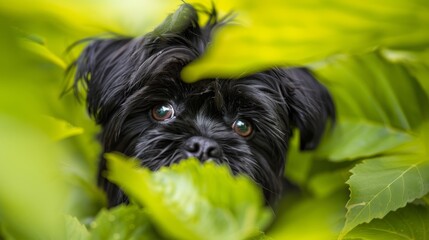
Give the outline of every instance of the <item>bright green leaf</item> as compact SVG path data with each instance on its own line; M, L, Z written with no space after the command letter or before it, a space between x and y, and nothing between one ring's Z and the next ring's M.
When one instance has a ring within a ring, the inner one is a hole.
M428 194L426 195L421 199L426 203L424 204L429 205L429 194Z
M29 0L20 0L11 3L0 2L0 13L13 16L15 27L19 26L21 30L31 33L37 31L41 31L45 34L43 36L48 42L62 45L62 48L56 45L53 52L57 54L63 54L66 47L70 44L79 39L66 39L71 36L90 37L108 32L113 32L128 35L134 35L141 34L153 29L156 26L170 13L174 11L182 2L175 0L168 0L155 2L148 0L131 0L118 2L114 0L98 0L84 1L85 0L69 1L41 0L36 3ZM66 36L56 35L61 32L65 32ZM22 24L21 20L28 20ZM46 25L45 22L52 23Z
M137 162L127 161L116 155L110 154L106 156L108 160L109 179L120 186L133 199L144 206L160 231L168 238L183 239L243 239L258 235L266 227L270 220L272 214L264 205L261 192L247 177L241 176L233 177L226 166L219 166L213 163L200 164L196 159L190 159L155 172L137 167Z
M128 206L123 205L107 210L102 210L97 216L94 222L91 223L90 240L128 240L161 239L161 237L157 235L153 228L152 224L145 210L142 209L135 205L130 205Z
M429 111L429 102L426 94L421 86L416 80L402 65L398 64L390 63L377 53L372 53L359 56L338 58L326 65L320 67L316 67L315 71L320 78L326 80L337 108L340 118L355 119L364 119L387 126L391 128L396 128L400 130L411 130L415 131L420 128L423 123L428 121Z
M419 206L410 204L406 207L390 213L382 219L375 219L369 223L360 225L347 234L343 239L347 240L348 239L353 240L357 239L364 240L383 240L387 239L394 240L408 240L412 239L419 240L429 239L429 210L427 206Z
M289 193L286 199L283 200L274 223L267 233L268 236L275 239L323 240L329 240L336 239L339 234L344 223L344 216L345 212L344 205L347 201L346 194L341 191L332 195L322 198L297 197Z
M345 182L349 178L348 168L345 169L341 169L334 171L324 172L315 174L309 179L308 186L309 190L317 197L319 198L328 196L337 191L346 187Z
M290 142L285 169L285 177L290 181L300 186L304 186L306 182L312 165L314 154L313 152L301 152L299 146L300 146L299 131L295 130L293 134L293 137Z
M327 139L321 145L316 154L318 158L326 159L337 162L348 160L353 160L361 158L365 158L381 154L413 140L413 136L404 131L399 131L384 125L367 121L349 121L345 120L337 123L333 131L329 134Z
M89 237L89 233L86 227L82 224L81 224L77 218L70 216L66 216L65 227L65 232L66 234L64 238L66 240L87 240Z
M346 223L342 233L346 233L355 227L360 224L369 222L375 218L382 218L390 212L405 206L409 202L422 197L429 192L429 162L425 156L420 154L409 154L407 155L397 155L366 160L352 169L352 175L347 183L350 185L351 196L347 206L348 211L346 217Z
M82 220L87 220L91 218L96 215L99 210L107 206L107 201L105 192L96 185L92 178L91 181L82 179L80 177L73 174L70 174L68 177L71 187L71 192L68 198L67 212L71 213L76 217ZM82 204L83 201L86 204Z
M182 75L188 82L208 77L236 77L263 69L273 65L293 65L310 63L338 53L355 53L364 52L374 47L381 46L391 47L402 49L426 49L429 38L427 27L429 20L427 13L429 6L428 1L414 0L400 0L396 1L384 0L375 1L367 0L356 1L326 0L319 1L311 0L294 1L290 0L275 0L268 2L257 0L239 0L235 2L233 9L238 11L238 22L242 22L244 26L234 25L221 29L215 37L213 45L200 60L194 62L184 69Z
M45 125L47 129L46 130L49 135L53 140L57 141L73 136L81 134L84 132L83 128L76 127L67 122L66 121L51 117L45 117L44 119Z
M15 239L60 239L59 236L63 236L63 223L64 203L69 189L61 172L58 160L66 157L64 150L60 147L52 142L42 131L13 117L2 115L0 112L0 125L2 128L0 136L0 144L1 148L0 155L0 218L7 233Z
M414 52L405 51L391 50L383 49L381 52L385 58L392 62L404 64L407 68L417 79L422 86L425 91L428 96L429 94L429 81L427 81L429 74L429 48L424 51Z
M27 49L32 52L44 58L50 62L58 66L63 69L67 69L67 64L59 57L50 51L45 45L32 41L24 40L26 41L22 41L22 45Z

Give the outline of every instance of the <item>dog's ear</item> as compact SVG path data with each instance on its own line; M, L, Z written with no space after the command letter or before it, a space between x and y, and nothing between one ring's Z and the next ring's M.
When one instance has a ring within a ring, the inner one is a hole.
M292 124L300 130L300 150L310 150L316 148L321 139L329 119L331 119L333 124L335 121L335 109L333 101L327 89L315 79L311 73L306 68L290 68L284 70L288 79L291 83L287 90L289 93L289 104Z
M116 96L124 84L125 73L126 69L125 65L127 61L127 49L126 45L130 42L131 38L116 38L114 39L101 39L93 40L84 50L74 64L76 68L75 83L75 90L78 91L78 87L82 82L87 92L87 97L86 101L89 114L93 116L98 124L103 123L117 104L116 101L121 100Z

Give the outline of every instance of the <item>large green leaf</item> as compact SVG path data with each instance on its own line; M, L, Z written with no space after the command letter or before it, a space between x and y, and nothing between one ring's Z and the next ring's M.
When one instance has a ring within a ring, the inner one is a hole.
M339 124L332 134L316 153L317 157L337 161L378 157L363 162L352 169L353 175L348 182L350 186L351 196L348 206L347 220L343 234L362 223L368 222L375 218L381 218L390 212L404 206L410 201L423 196L428 190L429 179L427 173L428 165L424 144L426 133L423 129L428 120L428 101L427 96L420 84L401 64L390 63L378 54L373 53L351 58L349 57L338 58L324 66L316 68L316 72L329 84L332 93L340 116ZM360 123L356 122L347 122L348 119L359 119ZM405 145L411 147L405 150L397 148Z
M335 128L327 134L320 147L314 152L299 152L297 141L299 134L295 132L293 141L291 142L285 171L286 177L303 188L308 189L317 196L325 196L345 186L345 182L349 176L347 172L353 165L345 161L354 161L371 157L380 156L384 154L390 155L394 150L409 143L415 139L415 136L403 131L396 130L384 125L363 120L358 121L354 120L342 120L336 124ZM327 163L320 160L329 160L333 162L346 162L337 166L332 163Z
M293 134L294 137L290 140L289 148L287 154L287 159L285 169L285 177L290 181L300 186L305 185L312 166L314 156L313 152L304 152L300 151L300 141L299 137L300 137L299 133L296 129Z
M23 32L27 35L39 35L41 39L45 39L47 50L58 56L64 56L64 52L67 47L74 42L81 39L111 32L127 35L140 35L152 30L155 27L170 13L174 11L181 2L176 0L168 0L155 2L148 0L133 0L118 2L114 0L96 0L86 1L82 0L72 1L65 1L43 0L36 2L28 0L19 0L10 3L0 2L0 15L6 16L13 20L12 26ZM36 46L36 51L41 53L46 50L38 51Z
M329 240L336 239L344 223L344 218L345 210L343 206L348 199L344 190L328 196L321 198L304 197L289 193L286 198L281 201L276 220L271 228L268 230L267 235L275 239L323 240Z
M133 199L144 206L160 231L169 238L182 239L243 239L258 235L269 223L271 216L271 211L264 206L263 199L261 192L247 177L241 176L233 177L226 166L219 166L213 163L200 164L196 159L185 160L168 168L163 168L156 172L152 172L147 169L138 168L136 162L124 160L120 156L107 154L109 172L108 176L110 180L117 184Z
M419 206L411 204L406 207L390 213L385 218L374 220L367 224L363 224L357 227L347 234L343 239L348 240L346 239L355 240L357 239L362 240L383 240L387 239L396 240L408 240L412 239L419 240L429 239L429 211L428 206Z
M81 127L76 127L67 122L67 121L51 117L44 117L43 120L46 124L45 125L46 131L50 137L52 139L56 141L62 140L69 137L82 134L84 131Z
M22 122L18 119L0 113L0 126L2 126L2 134L0 134L0 218L3 226L12 238L17 239L61 239L64 233L63 228L64 223L62 216L64 209L64 202L69 190L64 178L61 174L58 159L66 158L65 151L60 147L52 142L44 133L30 125Z
M429 38L427 27L429 20L427 13L429 6L428 1L416 0L399 0L395 1L385 0L373 1L369 0L355 1L327 0L318 1L312 0L295 1L291 0L275 0L268 2L257 0L239 0L234 2L232 9L238 11L238 20L243 26L232 25L220 30L215 38L212 46L200 60L193 63L183 70L183 77L187 80L192 81L208 77L235 77L260 70L272 65L280 65L289 64L293 65L313 62L337 53L364 52L374 47L381 46L404 49L426 49Z
M348 166L347 168L341 168L337 170L324 171L320 173L316 173L312 175L308 182L308 188L314 196L320 198L329 196L339 190L344 189L346 185L345 183L347 179L348 179L350 175Z
M392 50L385 49L381 52L385 58L386 58L390 61L397 63L401 63L405 65L410 72L414 75L422 86L428 96L429 94L429 81L427 81L429 74L429 50L427 49L424 51L415 52Z
M128 206L123 205L107 210L102 210L91 224L91 228L89 240L128 240L161 239L161 237L155 232L152 224L145 210L142 209L135 205L130 205Z
M382 154L390 150L409 142L413 140L414 136L404 131L399 131L388 126L363 120L357 121L352 121L345 120L338 122L332 132L331 132L318 150L316 154L318 158L325 159L337 162L347 160L352 160L369 157Z
M366 160L359 164L351 170L352 175L347 183L350 185L351 196L347 206L348 211L346 217L346 223L342 233L346 233L358 225L370 221L375 218L381 218L387 215L389 212L405 206L409 202L422 197L429 192L429 162L426 155L421 154L410 154L406 155L397 155Z
M348 204L347 222L343 230L343 234L349 231L360 224L371 221L375 218L381 218L390 212L404 206L409 202L422 197L428 192L429 179L429 167L428 158L426 152L427 142L428 103L427 96L421 85L401 64L390 63L376 53L371 53L359 56L338 58L321 66L315 66L316 72L328 85L335 100L339 116L339 120L333 131L329 132L319 149L313 155L313 159L337 161L368 159L354 168L350 162L348 168L352 168L353 175L348 182L351 192L350 200ZM346 162L332 169L321 161L313 161L304 186L317 196L324 196L341 187L346 175L341 168ZM289 172L295 171L291 168Z
M65 234L62 239L69 240L129 240L152 239L163 239L154 230L152 223L148 217L147 212L136 205L121 205L108 210L104 209L99 212L94 220L91 222L89 230L79 222L77 218L69 216L66 217Z
M68 240L87 240L89 237L89 233L86 227L82 224L79 221L76 217L68 216L66 216L65 227L65 235L63 239Z
M315 71L321 79L325 79L333 96L340 118L362 119L366 119L372 122L379 123L388 127L406 131L419 129L422 124L428 120L429 106L427 96L418 81L400 64L389 63L377 53L371 53L359 56L338 58L326 65L319 67L315 67Z

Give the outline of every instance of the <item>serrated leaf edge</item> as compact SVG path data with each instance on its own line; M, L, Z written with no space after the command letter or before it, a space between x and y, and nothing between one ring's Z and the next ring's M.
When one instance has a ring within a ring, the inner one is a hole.
M339 239L343 239L344 236L353 229L359 225L364 223L368 223L372 221L374 219L381 219L385 216L390 212L395 211L406 206L409 203L416 199L425 194L421 188L420 193L416 198L407 200L406 202L398 207L387 212L382 216L373 218L362 222L357 224L351 228L349 229L345 228L350 224L347 224L347 215L349 214L350 210L358 206L369 206L374 199L382 192L389 188L390 190L390 186L396 181L400 178L404 179L403 178L404 173L405 174L412 169L415 168L419 174L420 179L423 181L423 177L421 175L420 170L416 166L420 164L426 162L426 160L422 160L418 162L413 164L402 173L384 188L375 195L373 196L371 200L367 202L363 202L350 205L348 205L351 200L349 198L349 200L346 205L347 210L346 217L346 223L344 227L339 236ZM362 213L365 208L363 208L358 214L355 218L356 219ZM350 170L352 174L351 178L355 173L353 170L354 168ZM350 198L351 198L352 192L351 188L349 187L350 194ZM345 183L350 186L349 180ZM368 161L364 161L364 162L360 164L363 164ZM361 165L359 164L354 167ZM389 203L391 199L390 197L389 201ZM404 186L403 190L406 187ZM388 205L387 203L386 208Z

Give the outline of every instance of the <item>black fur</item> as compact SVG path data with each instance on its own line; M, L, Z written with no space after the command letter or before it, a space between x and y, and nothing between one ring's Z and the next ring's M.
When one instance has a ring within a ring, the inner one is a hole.
M142 165L154 170L175 163L188 156L186 146L190 138L200 136L219 148L214 156L215 161L229 165L233 173L245 173L263 188L267 202L272 203L281 193L282 180L288 143L294 127L299 128L301 135L301 150L313 149L317 146L324 131L327 120L334 117L334 106L328 91L312 77L308 70L301 68L275 68L238 79L207 79L191 84L184 83L179 76L184 66L203 54L211 39L212 33L226 22L217 20L214 10L206 26L199 27L196 11L189 5L183 5L187 16L177 25L169 18L159 28L143 37L133 38L100 39L92 42L84 51L76 63L77 68L76 85L82 80L87 88L87 106L89 112L102 127L101 140L104 152L120 152L126 155L139 158ZM107 193L110 207L128 201L122 191L103 177L106 166L102 157L99 168L99 184ZM158 122L151 117L151 108L162 103L169 103L175 108L175 118L165 122ZM248 120L253 125L254 131L250 137L243 137L233 131L232 126L237 118Z

